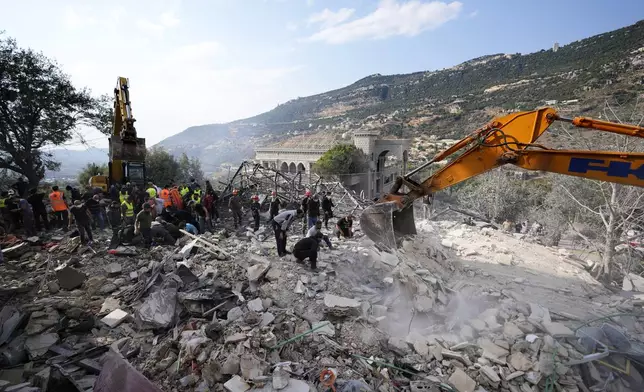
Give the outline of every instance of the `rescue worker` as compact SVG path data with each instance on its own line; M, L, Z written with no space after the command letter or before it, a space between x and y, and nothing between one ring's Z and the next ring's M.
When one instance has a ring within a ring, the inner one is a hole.
M333 217L333 212L332 208L335 206L331 198L331 192L326 192L326 193L323 197L321 205L322 205L323 215L325 228L328 230L328 225L329 219Z
M10 230L11 215L10 211L9 206L10 199L8 191L2 191L0 194L0 212L3 220L7 226L7 232L11 232L14 230Z
M195 189L192 191L191 200L195 201L195 203L200 204L202 196L200 187L197 185Z
M307 221L308 211L308 204L311 194L311 193L308 189L305 193L305 197L302 199L301 204L301 208L303 212L302 229L302 235L305 235L308 229Z
M77 200L81 200L81 194L78 188L72 187L71 185L67 185L66 188L67 191L70 192L72 203Z
M111 200L117 200L119 197L119 191L115 184L112 184L109 188L109 196Z
M35 228L34 221L34 215L32 207L26 199L20 198L18 201L18 207L22 216L22 220L25 233L28 237L35 236L37 235Z
M206 208L202 204L198 203L194 205L194 209L197 221L199 225L200 231L202 234L209 230L210 230L210 216Z
M23 198L27 195L26 194L29 184L23 179L25 178L20 177L16 183L12 185L12 188L16 191L19 198Z
M182 198L185 198L188 193L190 192L190 190L184 183L183 185L179 187L179 191Z
M170 193L169 186L165 185L163 189L160 192L160 198L163 199L163 207L167 208L168 207L172 205L172 202L170 197Z
M273 218L272 224L275 235L277 250L279 257L283 257L285 255L291 253L286 250L287 238L287 232L294 220L303 214L301 208L296 210L287 210L282 212Z
M104 231L105 225L104 217L103 212L100 205L100 199L99 195L94 195L93 197L85 202L85 205L89 211L91 215L92 219L92 228L96 228L98 224L99 229Z
M213 190L212 191L211 193L213 198L212 203L212 212L211 216L214 222L219 222L220 218L219 209L219 196L217 192Z
M59 190L58 186L53 186L52 191L49 195L49 197L52 209L54 211L55 225L56 226L63 229L63 231L67 231L68 227L68 207L66 203L64 194Z
M18 200L15 196L15 190L11 190L6 193L6 199L4 200L5 206L3 210L4 214L3 217L7 226L5 231L9 233L13 233L19 227L21 216L20 210L18 204L17 205Z
M194 178L191 178L190 181L189 189L194 192L197 188L200 188L199 184L198 184Z
M133 196L129 195L125 201L121 203L121 209L124 225L130 225L134 223L134 200Z
M312 227L316 225L314 224L318 221L320 212L320 203L319 198L316 193L312 198L309 198L307 211L308 219L307 231Z
M128 190L124 186L119 192L119 204L121 204L126 201L127 201L129 194Z
M112 236L109 248L112 249L116 248L119 244L119 231L121 227L121 221L122 223L121 215L122 215L120 206L119 201L113 200L109 206L107 214L108 221L112 230Z
M212 228L213 223L212 212L213 214L214 191L207 191L205 196L204 196L202 204L207 211L208 211L209 219L209 223Z
M351 238L353 235L352 227L353 223L353 216L349 215L340 219L336 224L336 234L338 241L342 235L345 238Z
M278 196L276 191L272 191L271 195L271 199L269 208L269 212L270 216L269 220L272 220L275 216L279 214L279 210L281 206L281 202Z
M135 221L135 235L140 233L143 238L144 243L144 247L149 248L152 242L151 231L151 225L153 220L151 212L151 206L145 202L141 211L137 215Z
M317 253L319 245L317 239L313 237L306 237L301 239L294 245L293 250L293 255L296 259L296 263L303 263L304 260L308 258L309 260L311 270L316 271L318 266L316 265L317 259Z
M321 232L322 225L322 221L318 220L313 227L310 228L307 233L307 237L315 238L319 242L318 243L322 240L325 242L329 249L333 249L332 245L330 241L329 237Z
M88 209L85 204L83 204L81 200L76 200L70 208L69 223L70 226L75 221L81 240L83 244L91 245L93 241L93 237L90 225L90 213Z
M35 227L37 231L41 231L43 224L45 229L45 230L49 230L49 222L45 205L43 202L45 195L44 193L38 192L36 188L33 188L29 191L30 195L26 200L31 204L34 215Z
M232 196L229 200L228 206L233 215L234 225L235 228L238 228L242 221L242 206L241 201L238 195L238 189L233 189Z
M261 207L259 203L259 197L258 195L254 195L251 197L252 203L250 207L254 223L253 231L255 232L259 229L260 215L260 209Z
M156 198L157 194L156 188L154 186L152 182L148 182L147 184L148 186L146 190L146 192L150 198Z
M158 216L151 224L151 230L150 228L151 236L155 242L160 243L166 245L174 245L176 241L175 239L169 232L162 223L164 221Z

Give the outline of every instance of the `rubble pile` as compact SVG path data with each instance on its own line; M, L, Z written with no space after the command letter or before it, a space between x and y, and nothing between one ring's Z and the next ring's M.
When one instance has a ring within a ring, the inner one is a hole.
M41 391L135 390L140 391L325 391L332 387L345 392L361 390L392 392L397 390L426 391L587 391L590 385L605 385L608 391L643 390L640 372L642 325L633 305L630 314L587 323L537 300L523 300L516 286L530 287L509 273L509 282L473 266L475 255L459 243L475 246L475 238L492 239L497 233L482 234L486 229L433 223L395 252L386 252L361 235L358 224L355 237L334 242L334 249L321 248L315 273L289 256L278 258L271 231L221 232L181 238L175 246L157 246L149 250L121 246L113 251L80 245L77 239L58 236L17 243L5 251L5 263L0 265L4 303L0 316L0 391ZM288 240L290 245L301 238L297 225ZM438 236L444 229L452 234ZM117 380L127 380L124 388Z

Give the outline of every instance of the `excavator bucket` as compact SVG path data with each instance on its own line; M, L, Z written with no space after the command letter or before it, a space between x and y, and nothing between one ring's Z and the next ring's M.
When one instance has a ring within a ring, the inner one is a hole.
M399 240L402 236L416 234L415 224L413 210L411 206L400 210L395 202L386 202L373 205L364 210L360 218L360 225L363 232L375 243L388 248L394 249L398 246Z

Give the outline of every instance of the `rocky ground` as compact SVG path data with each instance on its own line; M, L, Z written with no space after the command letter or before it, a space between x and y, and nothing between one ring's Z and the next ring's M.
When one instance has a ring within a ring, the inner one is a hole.
M544 247L527 238L450 221L432 222L420 222L418 235L405 241L397 252L384 252L357 230L354 239L334 241L335 250L321 249L317 273L289 257L277 258L272 236L222 230L193 239L184 236L176 246L157 246L148 251L123 247L107 253L106 235L90 249L65 236L43 236L3 248L5 263L0 266L4 307L1 312L0 391L269 391L306 392L310 390L433 391L633 391L644 390L642 376L644 329L640 319L644 292L643 277L630 276L623 290L609 290L592 279L580 263L562 250ZM299 238L293 234L289 246Z

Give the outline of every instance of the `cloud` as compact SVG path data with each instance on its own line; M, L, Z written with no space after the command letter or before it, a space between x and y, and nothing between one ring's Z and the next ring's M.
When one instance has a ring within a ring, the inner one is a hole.
M351 17L356 9L342 8L335 12L328 9L324 9L323 11L314 14L309 17L307 21L308 25L321 24L321 28L328 28L339 24L343 22Z
M306 0L306 3L308 7L312 7L314 4L314 0Z
M290 22L286 24L286 29L289 31L296 31L298 29L298 25L297 24L293 22Z
M97 19L91 16L87 15L83 15L78 11L72 7L68 6L65 10L63 17L63 25L68 29L78 29L94 25L97 23Z
M477 10L473 11L468 14L468 18L474 18L480 13L478 12L480 11Z
M324 42L330 44L340 44L369 39L383 39L394 36L415 36L425 31L435 29L459 16L463 6L461 2L455 1L448 3L437 1L428 2L417 0L408 1L382 0L375 11L363 17L346 22L347 16L340 22L331 25L323 24L320 30L304 40L312 42ZM330 14L337 15L331 11ZM319 14L315 14L320 18Z
M180 24L180 21L173 12L164 12L154 21L144 18L137 20L136 24L138 29L146 33L157 37L162 35L166 29L175 27Z

